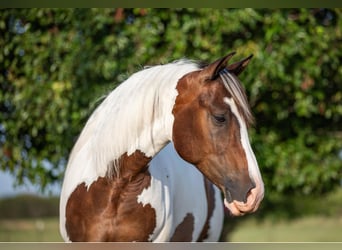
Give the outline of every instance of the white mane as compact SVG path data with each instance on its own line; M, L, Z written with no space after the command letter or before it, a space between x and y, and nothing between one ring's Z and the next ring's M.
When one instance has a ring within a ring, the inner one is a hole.
M77 176L83 175L82 180L78 179L78 183L85 182L89 185L100 176L104 176L113 166L119 171L116 161L124 154L130 155L138 149L150 158L162 149L172 139L172 131L173 119L172 110L178 93L176 87L178 80L187 73L199 69L196 64L185 60L181 60L173 63L145 68L145 69L134 74L112 91L98 107L89 119L71 153L66 174L73 171Z

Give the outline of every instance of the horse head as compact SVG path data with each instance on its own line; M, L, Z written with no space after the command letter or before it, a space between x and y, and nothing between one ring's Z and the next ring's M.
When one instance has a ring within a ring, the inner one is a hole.
M238 76L247 66L252 56L227 66L228 61L235 53L231 53L199 70L184 75L177 84L178 93L173 110L174 120L172 138L175 148L181 157L195 166L213 183L221 189L225 198L224 203L234 216L256 211L264 195L264 186L255 156L250 145L247 129L253 119L244 89L240 83Z

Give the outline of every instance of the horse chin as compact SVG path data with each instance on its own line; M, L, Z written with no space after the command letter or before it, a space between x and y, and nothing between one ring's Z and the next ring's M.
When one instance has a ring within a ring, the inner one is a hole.
M256 211L258 208L263 198L263 192L259 192L258 188L253 188L255 189L250 190L248 194L247 200L246 202L242 202L234 200L230 202L229 202L225 197L224 202L225 207L229 210L232 216L242 216L248 213L252 213Z
M235 201L236 203L235 199L233 202L228 202L227 199L224 199L224 204L225 206L229 211L232 216L243 216L245 213L239 210L238 206L236 206Z

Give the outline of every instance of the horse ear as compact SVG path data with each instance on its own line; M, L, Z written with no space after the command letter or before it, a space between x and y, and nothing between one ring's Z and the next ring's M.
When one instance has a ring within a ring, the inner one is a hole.
M210 64L205 68L203 69L210 77L210 79L215 79L219 76L219 72L225 68L227 67L227 63L229 60L236 52L232 52L227 55L221 58Z
M237 76L245 69L253 56L253 54L238 62L232 64L228 66L227 67L228 71L235 74Z

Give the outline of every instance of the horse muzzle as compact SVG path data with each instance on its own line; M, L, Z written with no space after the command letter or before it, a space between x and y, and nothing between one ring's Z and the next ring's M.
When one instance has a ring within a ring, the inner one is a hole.
M264 196L264 188L263 184L258 183L252 188L248 191L245 197L247 197L245 199L241 199L241 201L235 199L231 196L231 192L227 191L227 193L224 200L225 207L230 211L231 215L236 216L241 216L248 213L252 213L256 211L258 209L261 202Z

